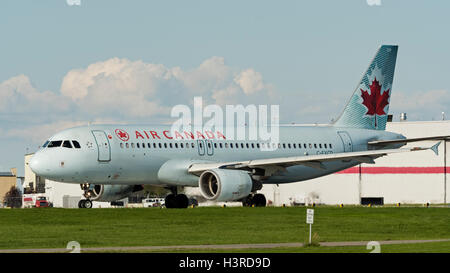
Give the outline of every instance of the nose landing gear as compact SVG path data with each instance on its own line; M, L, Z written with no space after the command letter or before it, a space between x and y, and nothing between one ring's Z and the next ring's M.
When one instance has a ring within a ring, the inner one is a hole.
M78 207L81 208L92 208L93 205L91 200L90 199L92 190L89 183L84 183L86 184L80 184L81 189L84 191L83 196L87 199L81 199L78 203Z

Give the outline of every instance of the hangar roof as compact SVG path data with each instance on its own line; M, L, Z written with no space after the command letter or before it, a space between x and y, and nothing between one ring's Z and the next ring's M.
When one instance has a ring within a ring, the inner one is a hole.
M13 177L14 175L10 172L0 172L0 177Z

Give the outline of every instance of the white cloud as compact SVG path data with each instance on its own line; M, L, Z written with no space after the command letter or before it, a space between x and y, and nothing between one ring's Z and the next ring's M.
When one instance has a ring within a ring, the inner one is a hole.
M253 69L239 69L228 66L222 57L211 57L192 69L171 68L164 65L118 58L113 58L91 64L86 67L70 70L62 80L60 92L40 91L35 88L27 76L19 75L0 83L0 112L13 114L2 127L4 136L25 138L36 142L40 142L63 127L75 125L93 120L103 120L126 121L132 123L160 123L169 121L171 108L178 104L192 105L193 96L202 96L205 104L252 104L273 102L266 99L273 93L273 86L264 83L262 75ZM32 137L25 132L33 131ZM20 112L20 122L15 122L19 117Z
M69 111L72 106L70 100L50 91L41 92L32 86L29 78L24 75L18 75L0 83L0 113L16 114L19 113L47 113L65 112Z
M257 72L252 69L248 69L243 71L236 77L235 77L234 81L241 87L245 94L251 94L259 91L263 89L264 87L262 76L259 72Z
M118 113L126 117L143 118L168 115L172 106L178 104L189 104L194 96L202 96L205 102L217 104L233 103L242 102L242 97L269 90L263 83L262 75L253 69L237 70L226 65L222 57L211 57L203 62L196 68L189 70L184 70L179 67L169 68L161 64L154 64L115 58L89 65L86 69L76 69L68 72L62 81L61 93L74 101L84 112L88 112L95 115L108 116Z

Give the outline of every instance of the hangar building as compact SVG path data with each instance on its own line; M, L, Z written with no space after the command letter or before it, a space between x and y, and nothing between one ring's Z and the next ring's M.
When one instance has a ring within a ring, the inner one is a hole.
M14 167L8 172L0 172L0 204L3 204L5 194L12 188L10 187L15 187L17 182L17 171Z

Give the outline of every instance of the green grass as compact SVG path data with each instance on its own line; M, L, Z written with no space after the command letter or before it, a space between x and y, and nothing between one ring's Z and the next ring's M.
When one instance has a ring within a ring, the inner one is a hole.
M0 249L33 248L65 248L68 241L78 241L82 248L93 247L124 246L177 245L262 243L293 242L305 242L308 237L309 228L305 222L306 208L301 207L275 208L230 208L207 207L191 209L22 209L0 209ZM332 207L316 207L313 232L317 233L321 241L365 241L431 239L443 239L450 238L450 208L396 207L346 207L342 208ZM319 252L320 248L311 247L300 250ZM439 247L442 246L450 252L448 243L436 243ZM400 248L406 251L412 245L402 245ZM367 251L364 247L353 247ZM394 246L384 246L388 249Z

